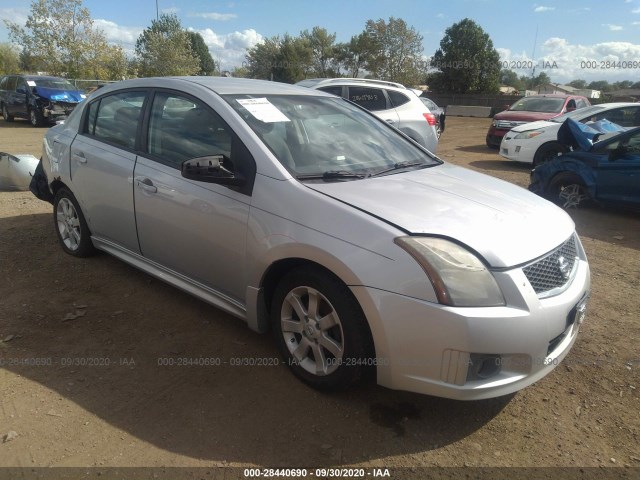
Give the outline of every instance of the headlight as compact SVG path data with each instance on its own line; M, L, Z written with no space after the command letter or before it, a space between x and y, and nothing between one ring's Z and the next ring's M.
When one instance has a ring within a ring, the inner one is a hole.
M513 138L515 139L530 139L535 137L545 132L543 131L545 130L529 130L531 131L527 131L520 133Z
M436 292L439 303L461 307L481 307L505 305L505 300L493 276L480 259L464 248L446 239L433 237L398 237L393 241L410 254L420 265L428 276Z
M497 128L497 121L494 120L491 125L491 126L495 128L496 126Z

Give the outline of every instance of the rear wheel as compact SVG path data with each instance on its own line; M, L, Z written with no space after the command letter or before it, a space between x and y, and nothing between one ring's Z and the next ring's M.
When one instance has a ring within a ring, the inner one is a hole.
M578 175L566 172L561 172L554 177L550 184L549 191L551 199L557 204L563 208L575 208L588 204L591 198L583 181Z
M65 188L61 188L56 194L54 198L54 221L57 235L63 249L71 255L78 257L87 257L95 254L96 250L92 243L90 236L90 232L77 201L71 192Z
M14 120L14 116L10 115L7 110L6 105L3 104L2 107L2 115L5 121L7 122L11 122Z
M548 143L541 146L536 152L534 156L533 165L536 166L540 165L556 158L558 155L567 152L566 148L558 143Z
M361 310L348 288L338 279L318 268L306 267L291 271L280 281L274 293L271 308L271 321L277 344L285 360L295 375L310 386L320 390L341 390L365 377L367 372L373 371L371 338L367 323Z

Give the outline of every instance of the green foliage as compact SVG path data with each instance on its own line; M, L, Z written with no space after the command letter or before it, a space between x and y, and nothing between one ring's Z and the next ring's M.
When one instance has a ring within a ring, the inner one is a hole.
M376 21L370 20L366 21L365 33L369 42L365 44L368 49L366 67L373 77L390 81L398 82L409 85L420 83L423 77L422 42L423 38L413 27L409 27L404 20L390 17L388 23L381 19Z
M315 26L310 33L306 30L300 33L301 39L306 40L308 46L311 50L311 58L312 62L313 76L322 78L329 77L333 77L337 75L336 54L336 47L335 42L336 38L336 34L329 34L327 29Z
M246 55L247 69L248 76L251 78L256 78L260 79L273 80L274 73L280 53L281 44L281 40L279 36L275 36L266 39L262 42L249 49Z
M143 77L158 76L191 75L197 74L201 69L200 60L193 52L191 48L191 42L189 33L183 29L179 20L175 14L162 14L158 20L153 20L151 26L143 31L136 43L136 49L138 74Z
M16 73L20 71L20 59L19 54L16 50L11 44L7 43L0 43L0 75Z
M509 86L514 88L520 90L524 89L526 85L522 79L518 78L517 73L511 70L503 69L500 73L500 84L505 86Z
M336 61L338 68L338 73L342 67L346 72L346 77L356 78L369 62L370 58L373 54L373 46L370 38L364 31L360 34L353 36L349 42L337 44L335 49Z
M466 18L447 29L438 49L435 53L433 59L433 64L440 72L432 76L430 86L433 90L454 93L493 93L499 91L500 67L499 62L500 58L488 34L477 24L472 20Z
M587 87L587 83L585 80L579 79L575 79L577 80L573 80L566 85L579 89L586 89Z
M33 71L43 71L53 75L64 75L71 78L94 76L99 79L115 79L125 73L120 68L126 61L122 48L109 45L102 31L94 29L89 10L83 6L82 0L34 0L31 5L31 11L24 26L6 21L10 39L22 47L21 63L24 70ZM103 61L109 62L107 67L100 65Z
M191 50L195 56L199 59L199 70L196 75L209 76L214 75L216 67L215 63L207 47L201 34L194 32L188 32L190 42Z

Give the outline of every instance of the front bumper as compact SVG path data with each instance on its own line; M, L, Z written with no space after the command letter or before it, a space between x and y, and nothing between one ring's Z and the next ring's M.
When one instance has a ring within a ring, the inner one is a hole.
M533 163L533 159L535 152L526 144L527 140L521 141L517 141L513 138L516 134L512 133L511 135L506 135L502 140L500 147L499 154L503 157L509 160L524 163Z
M364 287L351 287L369 319L376 347L376 361L379 384L389 388L462 400L477 400L510 394L535 382L551 372L568 353L576 338L582 321L576 317L576 308L587 300L590 286L589 267L587 261L580 258L571 284L559 295L542 299L538 298L521 269L494 274L507 298L508 306L484 308L463 308L441 305L385 291ZM484 369L478 362L487 362ZM498 367L491 370L491 361Z
M491 127L488 132L486 136L486 145L491 146L499 147L501 143L504 136L509 130L505 129L501 129L493 127Z

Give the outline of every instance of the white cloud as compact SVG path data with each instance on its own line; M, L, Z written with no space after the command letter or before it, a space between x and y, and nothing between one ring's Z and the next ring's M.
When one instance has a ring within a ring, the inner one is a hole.
M211 20L220 21L226 21L231 20L237 18L237 14L227 13L223 14L214 12L206 12L202 13L196 13L188 15L192 17L197 17Z
M218 34L209 28L200 30L189 28L190 31L194 31L201 34L213 57L216 62L220 62L223 70L231 70L237 66L241 66L244 61L247 50L259 43L263 41L264 37L253 29L249 29L241 31L236 31L229 34Z
M94 26L99 29L102 30L109 42L119 44L123 46L126 50L130 50L126 47L132 47L144 29L140 27L127 27L119 25L111 21L103 19L94 19Z
M532 71L530 67L535 66L536 75L543 71L555 82L566 82L579 78L590 81L605 79L612 81L631 79L637 71L623 67L640 58L640 44L635 44L628 42L606 42L589 45L573 44L566 39L557 37L552 37L543 42L540 48L540 55L535 59L531 59L527 53L514 53L505 48L497 48L504 66L509 67L519 75L531 75ZM606 68L606 65L618 65L622 68Z
M640 12L640 7L638 8L636 8L631 11L631 13L635 14L639 14Z
M611 24L603 24L601 25L606 27L611 31L619 31L623 30L623 27L619 25Z
M27 9L13 8L0 8L0 19L21 25L25 24L28 18L29 13ZM1 25L4 26L4 21Z
M535 6L534 11L536 13L541 13L555 10L555 7L543 6Z
M436 16L436 18L445 18L445 15L442 13L438 13Z
M161 9L161 12L165 14L177 14L180 10L180 8L176 7L171 7L167 8Z

